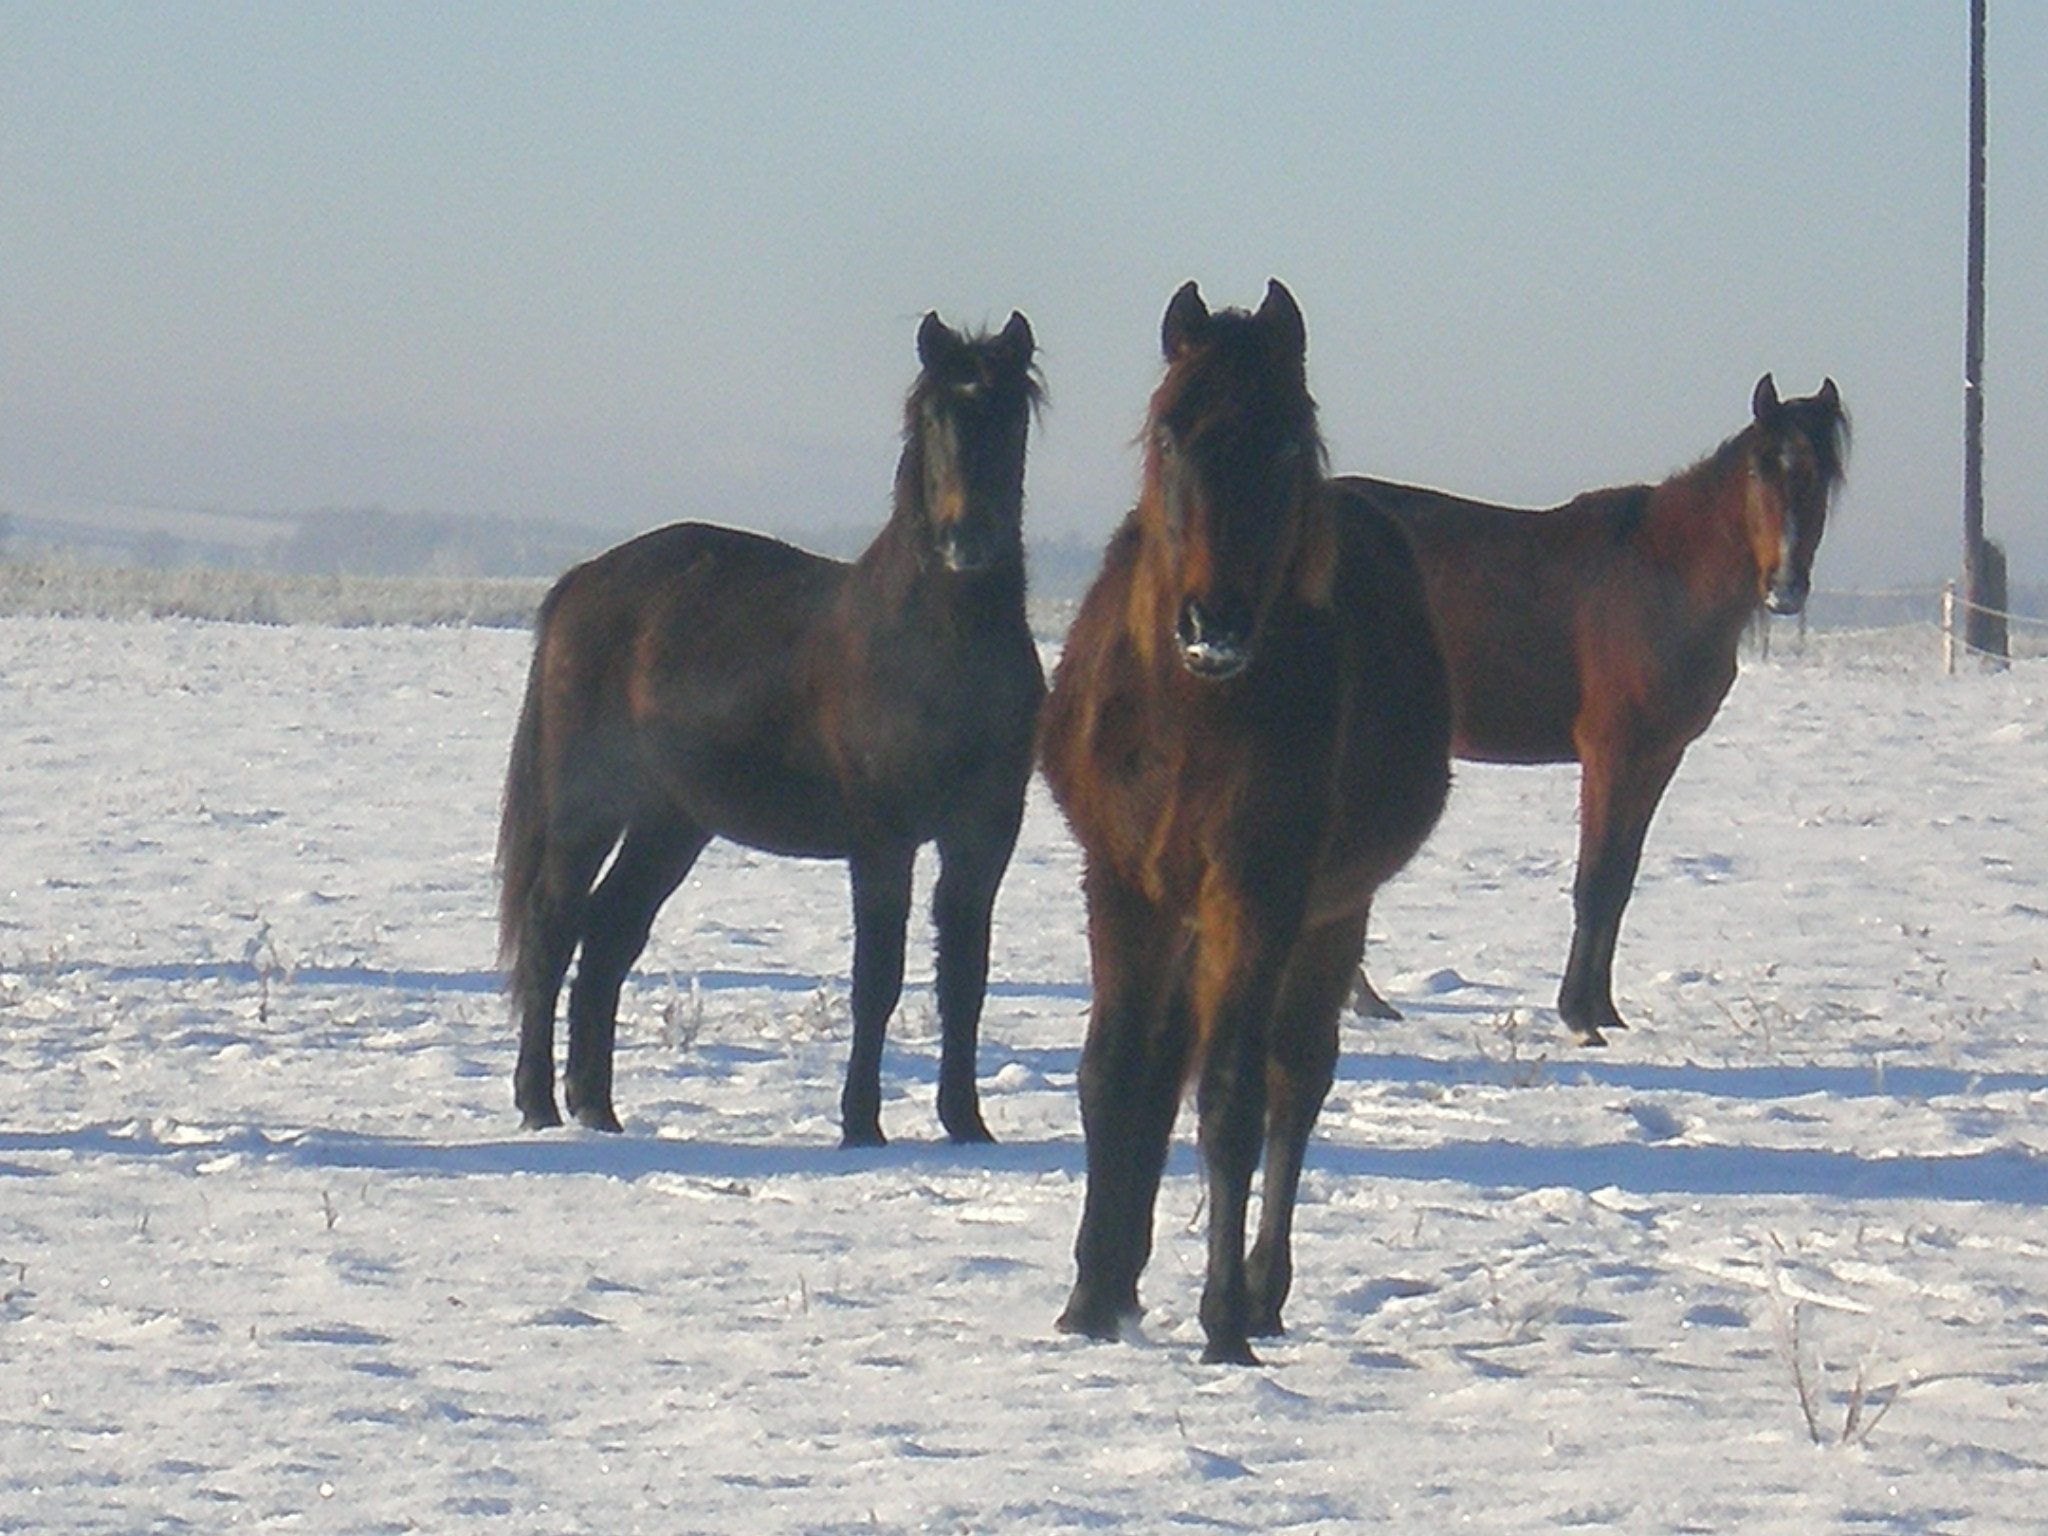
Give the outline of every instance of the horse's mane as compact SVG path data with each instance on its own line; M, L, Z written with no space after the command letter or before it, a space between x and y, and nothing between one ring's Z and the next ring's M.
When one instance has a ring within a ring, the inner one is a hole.
M1174 359L1153 396L1150 420L1171 424L1180 436L1198 436L1206 424L1219 417L1256 415L1285 422L1303 450L1313 454L1318 475L1327 473L1327 450L1318 427L1317 408L1299 366L1274 366L1265 354L1271 342L1252 314L1240 308L1224 308L1209 315L1199 348L1200 363L1189 365ZM1249 380L1257 380L1260 387L1248 395L1242 387Z
M920 370L906 398L903 418L905 439L914 438L924 408L943 395L971 387L1018 390L1035 420L1041 416L1046 400L1046 387L1035 359L1020 373L1001 367L1002 334L980 331L961 337L961 344L935 363Z
M1826 483L1831 490L1845 478L1847 457L1853 437L1852 423L1845 409L1837 402L1831 407L1816 399L1803 399L1790 404L1816 453Z
M1782 402L1780 409L1790 418L1789 426L1805 438L1813 450L1824 486L1831 492L1845 479L1846 461L1853 433L1848 414L1838 401L1831 405L1819 397L1802 397ZM1717 472L1732 468L1751 442L1760 425L1752 420L1683 474Z

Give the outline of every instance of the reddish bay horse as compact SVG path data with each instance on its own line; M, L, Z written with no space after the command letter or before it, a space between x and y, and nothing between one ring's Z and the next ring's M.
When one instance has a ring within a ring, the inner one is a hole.
M941 1049L938 1114L953 1141L989 1140L978 1102L974 1055L988 967L992 905L1020 824L1044 682L1027 619L1021 523L1027 428L1040 397L1030 325L1017 313L996 336L962 337L929 314L917 334L921 370L909 394L891 518L862 556L846 565L755 534L686 522L646 534L568 572L545 599L507 778L499 843L502 949L521 1037L514 1096L528 1128L554 1126L554 1009L574 951L582 949L568 1005L567 1109L584 1126L618 1131L611 1090L616 1009L623 979L644 946L655 914L714 835L785 855L847 859L854 902L853 1044L840 1107L846 1145L881 1144L879 1070L886 1023L900 995L915 851L935 841L941 864L934 900Z
M1389 514L1408 531L1419 557L1455 693L1455 755L1472 760L1524 764L1578 761L1582 765L1574 934L1558 1002L1563 1021L1584 1044L1602 1045L1606 1029L1625 1027L1612 998L1612 962L1649 822L1688 744L1706 729L1735 679L1738 641L1762 608L1785 615L1803 608L1832 493L1842 478L1849 425L1832 379L1814 396L1781 401L1767 373L1753 391L1752 422L1702 461L1658 485L1590 491L1553 510L1529 513L1431 491L1350 476L1333 481L1348 512ZM1363 995L1373 1011L1390 1012L1367 984Z
M1156 1197L1183 1088L1194 1080L1209 1206L1207 1275L1200 1306L1208 1361L1256 1363L1249 1338L1277 1334L1291 1279L1291 1220L1307 1139L1334 1075L1340 1013L1360 959L1372 893L1410 858L1436 821L1448 790L1450 701L1419 572L1397 526L1368 512L1338 518L1326 493L1324 451L1305 377L1305 328L1294 299L1275 281L1257 312L1209 312L1192 282L1176 293L1163 319L1165 375L1150 405L1139 502L1114 538L1065 644L1042 726L1043 769L1083 849L1094 1001L1078 1074L1088 1167L1074 1287L1058 1327L1111 1339L1139 1314L1138 1281L1149 1255ZM1250 1186L1263 1149L1265 1169L1258 1239L1245 1257Z

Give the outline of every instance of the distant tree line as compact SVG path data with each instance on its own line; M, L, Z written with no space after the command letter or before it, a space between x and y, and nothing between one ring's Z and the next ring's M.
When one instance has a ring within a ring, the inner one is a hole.
M508 577L552 574L592 552L604 542L604 534L546 522L423 513L396 513L377 508L320 510L301 517L292 531L272 545L267 563L285 572L330 575L400 576L411 575Z
M356 507L321 509L306 513L183 513L170 509L119 517L24 515L14 508L0 508L0 558L165 570L219 568L320 576L494 578L551 577L630 534L630 530L549 521ZM1079 596L1102 558L1103 537L1068 532L1030 540L1028 555L1032 592L1057 601ZM874 527L848 524L798 530L764 529L820 553L843 559L855 558L874 536Z

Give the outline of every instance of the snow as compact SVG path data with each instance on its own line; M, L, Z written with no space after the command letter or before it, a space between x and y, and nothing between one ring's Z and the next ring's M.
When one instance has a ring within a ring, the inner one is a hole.
M932 1114L936 1050L924 933L884 1067L886 1150L836 1149L850 939L844 871L715 846L666 912L625 1003L617 1089L626 1136L518 1130L492 932L495 804L529 641L520 632L0 618L0 1531L691 1532L1226 1530L2037 1531L2048 1490L2048 794L2048 663L1943 678L1934 665L1823 652L1753 658L1653 827L1616 974L1631 1029L1604 1053L1569 1045L1550 1006L1568 935L1574 775L1463 765L1440 832L1377 905L1371 971L1404 1022L1354 1020L1305 1176L1290 1327L1258 1371L1200 1366L1201 1191L1184 1127L1163 1193L1142 1334L1113 1346L1055 1335L1083 1182L1073 1075L1088 993L1077 853L1038 790L1002 900L980 1066L995 1149L946 1146Z

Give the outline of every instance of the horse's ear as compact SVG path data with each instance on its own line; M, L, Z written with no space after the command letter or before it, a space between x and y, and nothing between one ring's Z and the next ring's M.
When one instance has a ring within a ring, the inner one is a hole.
M1306 343L1305 322L1299 308L1290 291L1277 279L1269 279L1267 291L1256 318L1271 329L1276 341L1290 359L1300 361L1305 359Z
M1841 410L1839 391L1833 379L1829 377L1824 380L1823 385L1817 397L1818 401L1831 413L1839 414Z
M1778 409L1780 403L1772 374L1767 371L1759 380L1753 393L1752 404L1753 418L1760 420Z
M1191 279L1177 290L1168 305L1162 324L1161 337L1164 357L1172 362L1190 347L1198 342L1210 319L1210 313L1200 294L1196 281Z
M927 313L921 323L917 336L917 349L920 362L925 368L933 368L956 351L961 344L959 335L942 322L936 310Z
M1034 337L1028 319L1019 311L1014 311L1000 334L999 340L1019 368L1029 367L1035 347Z

